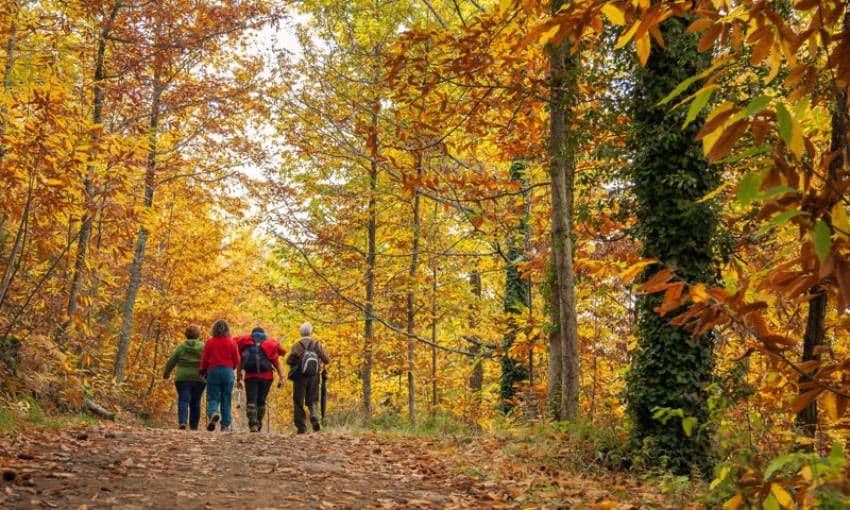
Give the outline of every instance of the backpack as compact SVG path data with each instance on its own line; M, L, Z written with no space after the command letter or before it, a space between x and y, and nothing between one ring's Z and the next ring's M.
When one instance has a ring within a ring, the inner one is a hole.
M304 377L310 377L318 375L319 371L319 358L317 352L314 350L315 346L315 341L311 339L311 342L304 347L304 351L300 361L300 375Z
M273 367L271 362L266 355L261 346L264 340L260 340L253 338L253 344L244 350L243 356L242 367L245 372L248 373L254 374L272 371Z

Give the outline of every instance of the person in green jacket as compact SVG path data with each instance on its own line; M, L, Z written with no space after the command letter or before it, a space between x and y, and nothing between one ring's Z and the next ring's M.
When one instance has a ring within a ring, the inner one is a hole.
M197 431L200 419L201 400L205 387L205 379L200 373L200 362L203 344L199 339L200 335L200 327L191 324L185 331L186 340L177 347L165 365L163 378L168 379L172 371L176 368L175 384L178 396L178 422L180 430L184 430L188 427Z

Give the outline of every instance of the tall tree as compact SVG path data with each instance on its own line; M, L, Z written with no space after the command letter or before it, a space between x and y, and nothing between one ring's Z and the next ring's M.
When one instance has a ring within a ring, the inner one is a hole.
M551 198L551 247L555 270L555 279L552 291L557 300L557 326L555 331L560 340L560 419L575 420L579 414L579 402L580 368L574 279L572 217L576 151L575 135L571 131L578 90L578 58L568 38L548 44L549 70L549 167ZM550 13L556 14L567 4L566 0L551 0Z
M661 30L667 47L654 47L646 66L636 69L631 108L632 132L629 143L632 160L630 173L637 202L638 236L643 245L643 254L675 269L678 275L689 282L715 283L717 276L715 261L714 239L717 220L711 204L699 200L720 183L717 167L709 166L695 137L702 123L695 122L682 129L686 113L657 103L681 82L703 70L710 57L697 51L697 37L685 32L687 20L675 17L663 23ZM715 334L711 330L695 340L688 331L671 325L654 310L662 303L659 294L639 297L637 330L638 344L628 378L628 410L633 419L636 447L647 454L653 466L666 459L666 467L677 473L689 473L695 468L706 469L709 464L710 429L704 426L708 419L707 388L712 379ZM682 412L682 417L660 419L656 413L663 409ZM651 278L659 269L655 265L643 273L644 280ZM683 420L696 420L697 427L683 426Z

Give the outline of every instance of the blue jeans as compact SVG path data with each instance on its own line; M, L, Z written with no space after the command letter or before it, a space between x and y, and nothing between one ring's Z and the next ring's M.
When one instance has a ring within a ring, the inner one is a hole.
M232 421L231 412L231 395L234 384L234 373L233 369L223 366L218 366L209 370L207 374L207 418L219 411L221 415L221 424L225 427L229 427Z
M197 430L199 424L201 400L205 387L205 383L198 381L178 381L175 383L178 395L178 424L183 425L188 424L192 430Z

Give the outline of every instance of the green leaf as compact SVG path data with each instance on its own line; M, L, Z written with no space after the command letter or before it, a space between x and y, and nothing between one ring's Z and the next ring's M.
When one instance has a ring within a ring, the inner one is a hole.
M709 101L714 91L714 88L708 88L701 91L690 104L684 124L682 129L686 128L690 123L694 121L699 114L705 107Z
M697 418L693 417L687 417L682 420L682 426L686 436L691 437L695 426L697 425Z
M777 108L777 117L779 133L781 137L786 144L790 144L793 131L793 123L791 115L784 105L778 103Z
M818 258L821 263L825 261L829 253L831 246L831 232L830 228L823 220L819 220L815 225L812 235L815 251Z
M741 181L736 196L736 201L742 205L747 205L754 201L758 196L758 189L763 179L763 175L761 173L751 172L744 176Z
M746 108L745 112L747 116L753 116L761 111L770 103L771 99L769 96L762 95L757 97L750 102Z
M795 191L793 188L786 186L776 186L765 191L759 194L759 200L766 200L772 198L776 196Z
M776 227L783 225L793 218L800 215L805 214L805 213L799 210L788 210L780 213L771 218L771 220L760 229L760 233L764 233L771 228Z
M762 504L763 510L780 510L780 506L778 501L771 492L765 499Z
M765 145L757 146L750 147L743 151L737 154L733 154L717 162L717 164L729 164L738 162L754 156L770 153L771 149L769 146Z
M786 455L781 455L773 459L768 465L764 472L764 479L765 481L769 480L772 475L777 471L781 469L787 465L791 462L795 460L796 456L792 454L784 454Z
M660 101L659 101L658 105L662 105L666 104L676 97L682 93L695 82L701 78L701 75L696 75L686 79L680 83L666 96Z

